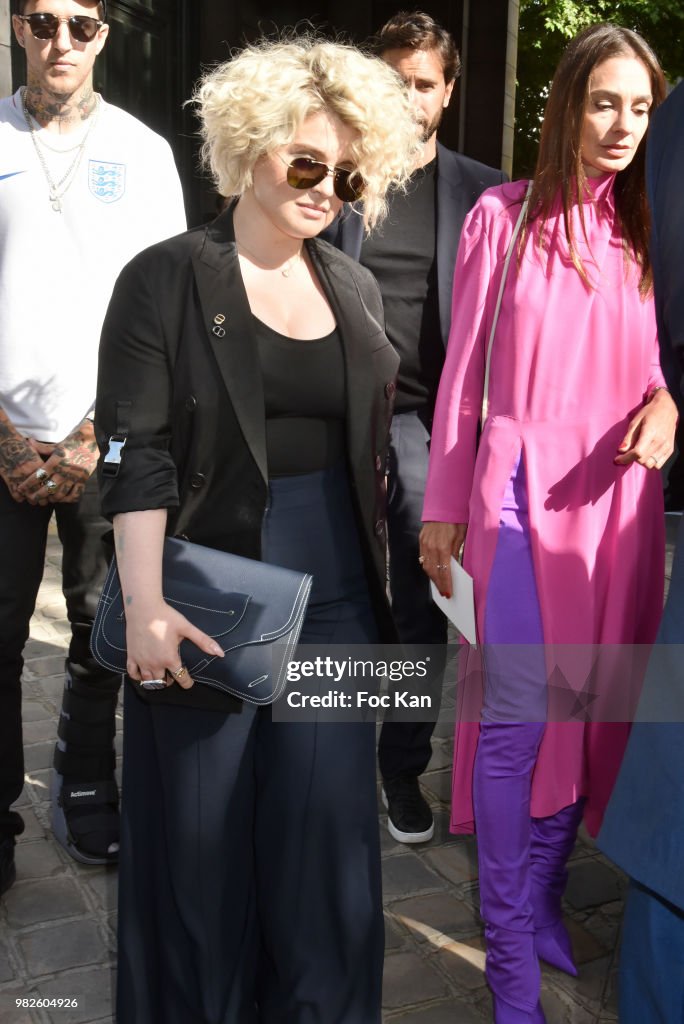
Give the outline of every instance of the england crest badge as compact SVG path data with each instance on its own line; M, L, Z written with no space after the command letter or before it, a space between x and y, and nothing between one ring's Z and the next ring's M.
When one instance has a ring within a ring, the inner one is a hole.
M99 161L91 159L89 161L88 178L90 191L96 198L105 203L112 203L118 201L123 195L125 191L126 175L126 164Z

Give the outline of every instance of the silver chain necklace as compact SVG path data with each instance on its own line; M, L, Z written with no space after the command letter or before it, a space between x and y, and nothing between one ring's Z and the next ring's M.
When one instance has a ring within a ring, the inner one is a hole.
M88 138L95 126L100 109L99 96L96 101L96 107L90 118L90 122L80 144L62 152L68 153L75 150L76 154L63 176L56 183L53 179L41 147L33 121L27 109L24 96L22 96L22 106L25 120L29 129L32 142L49 188L49 200L55 212L62 212L62 205L61 201L75 179L82 160ZM56 152L53 147L47 146L51 151Z

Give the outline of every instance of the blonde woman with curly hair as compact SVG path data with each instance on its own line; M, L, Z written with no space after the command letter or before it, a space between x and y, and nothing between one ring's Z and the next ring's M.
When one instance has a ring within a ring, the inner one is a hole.
M368 272L316 237L346 202L362 197L367 225L381 220L387 188L401 186L411 172L420 143L404 89L389 67L351 47L305 38L253 45L206 75L197 92L206 160L228 205L215 222L144 251L121 273L102 335L96 430L106 458L101 477L104 513L113 519L118 563L126 603L127 667L119 935L118 1020L130 1024L380 1024L383 936L373 723L274 723L269 707L246 705L192 681L178 654L184 638L215 657L223 654L214 642L163 601L160 580L163 536L184 535L193 542L314 574L314 584L301 642L359 644L396 639L385 593L384 464L398 360L385 335L379 289ZM107 475L108 438L118 433L127 436L116 475Z

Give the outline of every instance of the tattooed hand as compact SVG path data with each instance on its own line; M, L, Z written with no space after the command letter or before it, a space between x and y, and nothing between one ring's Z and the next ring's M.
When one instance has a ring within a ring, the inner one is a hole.
M20 493L31 503L38 504L65 502L70 503L78 501L82 494L89 478L97 465L98 451L92 423L85 419L76 430L63 441L55 445L49 445L34 441L30 442L38 455L48 456L41 464L54 487L47 487L48 479L38 480L34 472L19 488Z
M7 486L13 499L18 502L26 501L26 496L21 489L27 480L33 478L36 483L35 472L43 467L43 460L31 445L29 441L16 431L4 414L0 414L0 476Z

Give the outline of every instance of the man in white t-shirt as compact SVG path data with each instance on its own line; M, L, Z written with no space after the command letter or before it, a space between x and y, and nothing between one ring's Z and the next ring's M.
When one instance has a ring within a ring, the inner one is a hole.
M12 20L15 34L27 57L27 86L0 103L0 546L0 893L14 882L14 837L24 829L21 816L10 809L23 787L21 692L22 652L42 575L48 523L54 513L63 547L63 586L72 631L55 761L53 821L56 836L75 858L89 864L116 861L118 846L118 796L114 779L114 712L120 679L99 669L89 651L90 629L106 564L102 538L109 526L100 516L94 471L98 455L92 427L99 334L113 284L122 266L142 248L185 229L182 193L169 145L129 114L104 102L93 90L92 67L107 38L106 3L87 0L18 0Z

